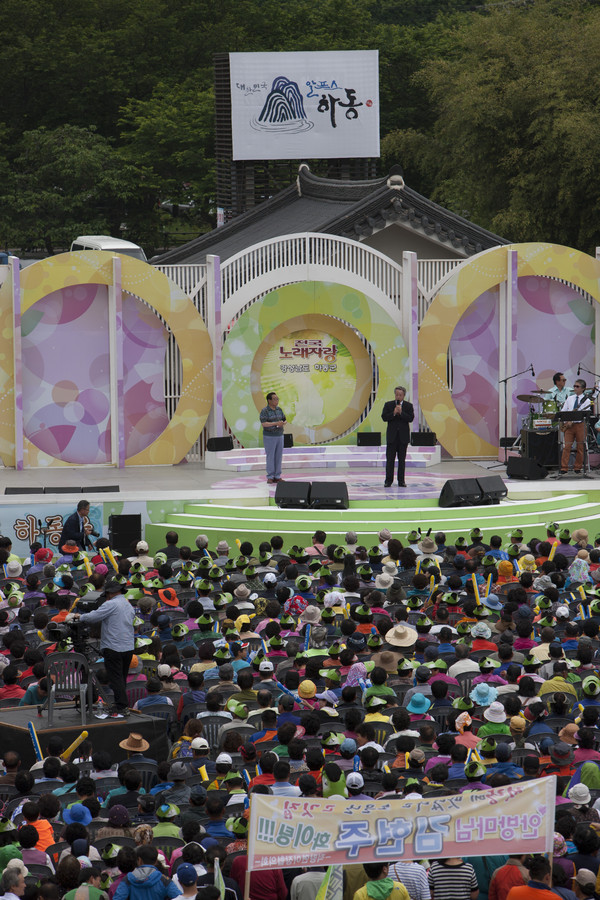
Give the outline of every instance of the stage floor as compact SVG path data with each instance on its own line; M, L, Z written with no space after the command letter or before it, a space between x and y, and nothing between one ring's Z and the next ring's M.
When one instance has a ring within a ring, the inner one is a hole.
M81 499L81 488L89 499L97 502L155 500L176 500L221 502L245 500L252 503L267 502L275 495L275 485L267 485L264 472L257 471L243 472L206 469L203 463L185 463L173 466L111 468L107 467L80 467L16 470L8 468L0 469L0 485L6 488L73 487L73 493L29 495L28 501L63 504ZM342 481L347 484L350 500L378 502L437 498L444 483L447 479L500 475L514 496L539 496L567 491L600 490L600 472L593 471L589 480L579 476L558 478L550 476L538 482L507 478L505 467L494 460L444 460L438 464L424 468L406 470L407 488L384 488L384 471L377 468L317 468L309 466L285 469L284 478L290 481ZM18 506L19 494L0 495L0 505ZM95 492L96 486L119 485L119 493Z

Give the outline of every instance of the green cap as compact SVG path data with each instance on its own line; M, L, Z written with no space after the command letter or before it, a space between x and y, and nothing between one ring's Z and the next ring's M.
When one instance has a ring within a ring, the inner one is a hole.
M161 819L166 819L164 820L172 819L179 815L180 811L179 807L173 804L161 804L156 811L156 816Z
M301 575L296 578L295 582L295 586L298 591L309 591L311 587L311 581L306 575Z
M582 684L582 689L584 694L589 697L596 696L600 693L600 681L595 675L590 675L583 679Z
M475 706L474 702L470 698L466 697L456 697L452 702L453 707L462 711L468 711L472 710Z
M341 676L339 671L334 667L325 669L319 670L319 675L322 677L334 682L339 683L341 682Z
M414 610L421 608L424 604L425 600L423 597L419 597L417 594L413 596L409 597L406 603L409 609Z
M490 657L484 657L479 660L479 666L480 670L491 669L495 669L500 667L501 663L495 660Z
M248 820L243 817L232 817L226 820L225 827L234 834L241 835L246 835L248 828ZM227 777L223 780L227 780Z
M173 626L171 630L172 636L175 638L181 638L186 636L189 632L189 627L183 623L178 623Z
M474 759L465 765L464 769L466 777L470 779L477 779L486 775L487 771L486 767L481 763Z

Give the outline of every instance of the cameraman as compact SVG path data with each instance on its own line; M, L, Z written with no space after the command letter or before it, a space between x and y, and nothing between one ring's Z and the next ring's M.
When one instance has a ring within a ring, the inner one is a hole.
M96 610L86 613L73 615L75 619L87 624L101 623L101 634L100 645L103 656L109 684L114 692L115 706L110 715L115 718L129 715L126 688L126 680L134 649L134 630L133 623L135 612L133 607L121 592L121 585L112 580L105 587L106 600Z

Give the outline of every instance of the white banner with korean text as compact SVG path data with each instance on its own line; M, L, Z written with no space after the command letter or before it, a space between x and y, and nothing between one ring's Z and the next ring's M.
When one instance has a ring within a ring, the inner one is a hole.
M551 776L495 789L465 792L457 795L415 799L393 797L366 801L347 800L341 797L319 798L291 798L252 794L249 831L248 871L295 866L308 867L433 858L552 852L553 843L556 778Z
M379 96L378 51L363 51L255 53L230 53L233 153L233 160L347 158L379 157Z

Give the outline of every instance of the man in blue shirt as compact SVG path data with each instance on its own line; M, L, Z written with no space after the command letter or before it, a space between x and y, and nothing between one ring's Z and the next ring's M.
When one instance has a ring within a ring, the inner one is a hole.
M109 684L113 691L115 699L115 706L110 717L119 718L129 714L126 690L126 681L134 649L134 631L133 622L135 614L134 608L121 592L121 585L112 580L104 587L107 598L96 610L82 614L75 614L75 618L85 623L101 623L101 635L100 646L102 651Z
M272 391L266 394L267 405L260 411L260 422L263 432L263 441L266 457L267 483L274 484L282 480L281 475L283 445L284 441L283 430L286 419L284 412L279 406L279 399L276 392Z

